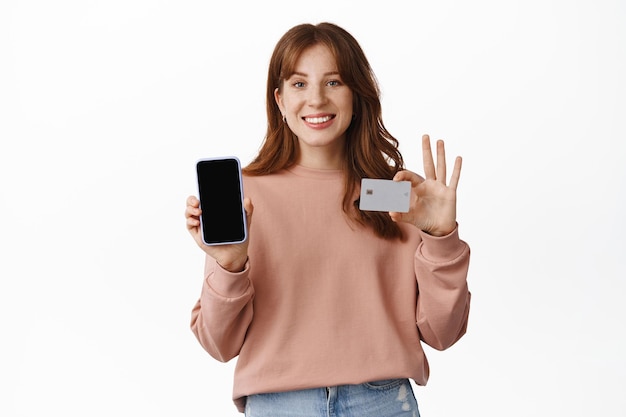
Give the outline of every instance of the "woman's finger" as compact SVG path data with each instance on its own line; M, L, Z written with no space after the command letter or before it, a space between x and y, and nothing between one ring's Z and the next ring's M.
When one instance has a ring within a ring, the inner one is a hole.
M245 199L244 197L244 209L246 213L246 217L248 230L249 230L251 224L253 211L254 211L254 207L251 201L251 199L246 197Z
M445 185L446 183L446 174L447 176L446 170L445 147L443 140L438 140L436 145L437 149L437 180Z
M187 205L185 211L185 216L186 218L193 217L199 217L201 214L201 209L197 207Z
M426 179L436 179L436 172L432 153L429 135L422 135L422 145L423 159L424 171Z
M459 182L461 169L462 165L462 159L460 156L456 157L454 166L449 186L452 189L456 191Z
M195 207L199 207L199 200L194 196L189 196L186 201L186 204L189 206Z

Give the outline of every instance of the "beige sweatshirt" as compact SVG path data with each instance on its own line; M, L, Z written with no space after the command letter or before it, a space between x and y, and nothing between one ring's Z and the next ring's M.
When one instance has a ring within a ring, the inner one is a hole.
M200 298L192 312L191 328L205 350L217 360L228 361L238 356L234 379L233 398L239 411L243 412L246 396L251 394L360 383L390 378L409 377L421 386L427 382L429 370L420 340L439 350L448 348L466 332L470 300L466 279L469 262L469 247L459 239L457 230L445 237L432 237L407 224L400 225L407 237L404 242L379 239L371 230L347 220L342 210L343 176L341 171L316 170L296 166L272 175L244 178L244 193L255 205L250 231L249 260L243 273L229 273L218 266L212 258L207 257L204 281Z

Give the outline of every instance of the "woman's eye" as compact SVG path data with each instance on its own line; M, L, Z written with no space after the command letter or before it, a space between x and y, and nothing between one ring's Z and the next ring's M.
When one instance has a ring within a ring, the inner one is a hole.
M301 88L304 87L304 83L299 81L294 83L293 82L293 86L297 88Z
M332 80L328 82L328 85L331 86L338 86L340 85L340 81L336 80Z

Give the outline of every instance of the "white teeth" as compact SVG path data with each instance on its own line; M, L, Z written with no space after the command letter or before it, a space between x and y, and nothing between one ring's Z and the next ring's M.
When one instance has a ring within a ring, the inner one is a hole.
M328 121L333 117L330 116L327 116L323 117L317 117L305 118L305 120L307 123L318 124L324 123Z

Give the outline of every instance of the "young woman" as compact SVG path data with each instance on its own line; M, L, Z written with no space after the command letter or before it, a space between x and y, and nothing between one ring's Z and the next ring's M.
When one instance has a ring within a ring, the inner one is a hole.
M203 347L216 359L225 362L237 356L233 398L237 408L249 417L348 416L370 417L419 416L418 408L408 378L423 386L427 381L429 370L421 342L441 350L453 345L466 331L470 301L466 278L469 261L469 247L459 238L456 220L456 192L462 161L457 158L448 184L443 141L438 141L435 164L428 135L422 138L425 179L405 169L397 141L383 126L377 82L361 47L349 33L334 24L324 23L316 25L304 24L292 28L278 41L270 62L267 86L268 131L258 156L244 169L244 202L250 227L249 240L239 245L204 246L199 229L200 201L189 196L185 214L188 231L207 256L201 295L192 312L191 328ZM410 211L406 213L365 212L358 209L360 179L368 177L412 182Z

